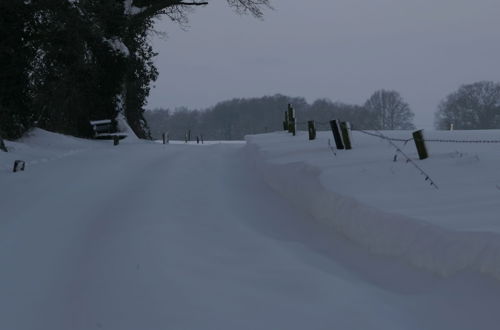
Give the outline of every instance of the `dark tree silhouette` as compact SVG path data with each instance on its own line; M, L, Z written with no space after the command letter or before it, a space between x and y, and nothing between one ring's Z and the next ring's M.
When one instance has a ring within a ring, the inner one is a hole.
M148 38L153 29L155 18L164 15L179 23L185 23L192 8L208 5L209 1L147 0L32 0L28 1L1 1L0 6L0 94L0 135L10 138L17 138L34 124L46 129L79 136L90 136L89 120L110 118L119 121L126 120L139 137L149 137L147 125L143 117L144 108L152 82L159 76L153 62L155 54ZM227 0L227 4L238 13L261 17L265 8L270 8L269 0Z
M375 119L372 121L376 124L375 128L385 130L410 129L414 128L412 121L414 115L409 106L403 99L397 91L382 90L375 91L372 95L365 103L365 108L371 116Z
M500 128L500 83L488 81L483 81L461 86L458 90L448 95L440 104L436 113L435 120L435 124L438 129L449 129L453 123L455 129L485 129Z

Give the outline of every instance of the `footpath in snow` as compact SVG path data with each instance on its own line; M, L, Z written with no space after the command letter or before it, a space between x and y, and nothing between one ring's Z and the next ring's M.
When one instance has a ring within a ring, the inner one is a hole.
M10 152L0 154L0 329L33 330L68 330L111 329L115 330L242 329L335 329L434 330L499 329L500 284L473 271L463 271L445 279L410 266L398 259L369 253L363 246L401 249L397 239L402 233L412 238L406 222L418 224L428 220L403 215L402 211L389 215L354 193L368 190L354 189L341 197L334 189L349 185L348 172L364 166L367 172L362 179L373 183L370 173L395 179L393 184L405 180L417 184L424 195L435 193L417 175L402 164L387 163L384 155L368 164L357 140L355 150L334 156L328 153L326 135L314 143L277 133L249 138L250 144L168 145L125 139L115 148L110 141L87 141L36 130L30 136L18 142L6 142ZM27 160L26 172L11 173L11 165L15 159ZM329 185L328 166L340 166L334 183ZM439 256L438 245L421 247L425 253ZM347 218L352 224L334 225L337 215ZM364 148L385 150L385 144L375 143ZM401 198L379 186L389 199ZM444 238L453 229L440 225ZM469 163L452 158L460 169ZM385 174L375 170L377 166L388 170ZM438 175L443 190L447 182ZM462 247L462 240L456 240L456 246ZM362 185L355 178L351 185ZM379 226L369 226L374 220Z
M490 143L500 140L500 130L485 131L437 131L426 132L425 138L431 140L453 140L462 142L427 142L430 158L420 162L413 142L394 142L429 175L439 188L430 185L430 181L408 162L385 140L356 131L352 132L353 150L330 150L329 139L333 140L331 132L320 132L316 140L308 141L307 133L301 131L295 137L283 132L248 137L248 152L257 159L256 164L270 185L316 219L331 226L339 233L374 252L399 257L414 265L448 277L460 271L471 270L500 278L500 143ZM388 131L380 133L388 137L405 140L411 137L411 131ZM467 143L463 141L479 141L485 143Z

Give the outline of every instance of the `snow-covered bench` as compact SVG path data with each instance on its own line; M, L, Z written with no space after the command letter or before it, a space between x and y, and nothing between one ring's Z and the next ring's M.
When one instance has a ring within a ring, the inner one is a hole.
M101 120L90 121L90 125L92 126L94 138L99 139L115 139L117 136L119 140L127 137L127 134L122 132L118 132L116 125L113 121L109 119Z

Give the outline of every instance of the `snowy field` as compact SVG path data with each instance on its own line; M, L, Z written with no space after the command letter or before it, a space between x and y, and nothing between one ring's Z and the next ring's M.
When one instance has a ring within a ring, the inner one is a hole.
M248 137L248 143L208 143L199 148L182 143L169 145L126 139L114 148L111 141L88 141L37 130L19 142L6 142L10 153L0 153L0 329L31 330L145 329L149 330L178 329L314 329L373 329L396 330L498 329L500 322L500 255L497 220L500 178L496 173L500 167L499 144L429 144L431 159L418 162L439 186L437 191L410 165L400 158L394 163L394 150L385 142L353 132L354 150L332 153L328 146L329 133L320 133L318 140L310 142L302 131L295 138L281 132ZM499 131L429 133L427 138L456 135L460 139L498 139ZM27 161L25 172L12 173L12 164L17 158ZM416 159L414 147L410 143L402 149ZM386 132L392 136L408 137L408 132Z

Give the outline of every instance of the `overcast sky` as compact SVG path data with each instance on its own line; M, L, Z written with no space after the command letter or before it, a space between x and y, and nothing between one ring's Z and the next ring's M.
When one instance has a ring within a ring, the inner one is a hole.
M234 14L223 0L213 0L208 6L199 8L191 15L188 30L184 31L172 22L163 20L157 24L157 29L169 33L166 39L154 38L154 46L159 53L156 62L161 74L150 96L148 108L187 106L191 108L205 108L225 99L269 95L280 93L292 96L304 96L310 103L318 98L328 98L334 101L361 104L378 88L398 90L416 114L415 123L422 128L432 128L433 115L440 100L463 84L483 80L500 81L500 0L272 0L275 11L267 11L263 21Z

